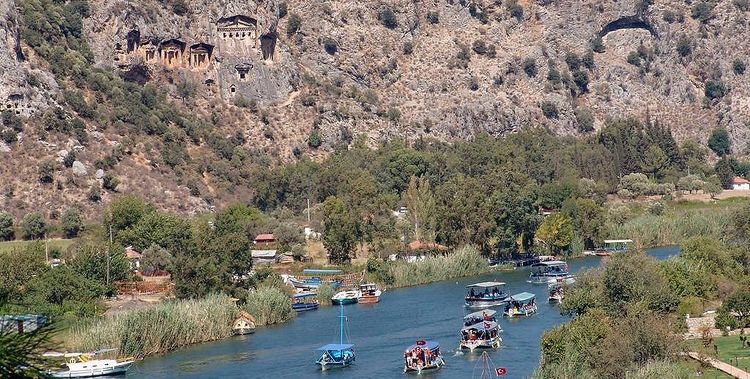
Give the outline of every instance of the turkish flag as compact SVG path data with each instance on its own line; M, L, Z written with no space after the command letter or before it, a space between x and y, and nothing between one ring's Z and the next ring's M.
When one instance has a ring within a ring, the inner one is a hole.
M496 374L498 377L505 376L507 372L506 368L500 367L499 367L495 369Z

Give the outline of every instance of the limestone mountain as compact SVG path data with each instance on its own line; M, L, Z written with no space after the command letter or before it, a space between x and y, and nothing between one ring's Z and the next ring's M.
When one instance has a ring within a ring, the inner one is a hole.
M661 0L586 1L582 0L340 0L336 1L270 0L0 0L0 105L3 110L3 140L0 147L2 207L20 214L38 208L57 210L74 203L95 211L115 193L137 193L165 208L181 212L201 211L213 204L245 199L252 194L251 167L323 155L361 135L371 144L396 138L468 139L482 131L497 136L526 127L546 127L560 135L592 133L610 118L633 116L669 126L680 140L693 137L703 142L717 125L729 129L735 152L745 153L750 89L745 71L748 49L750 3L746 0L695 1Z

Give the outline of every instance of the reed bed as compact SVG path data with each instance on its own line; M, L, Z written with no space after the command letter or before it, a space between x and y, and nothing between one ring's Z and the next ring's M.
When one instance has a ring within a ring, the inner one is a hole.
M430 257L423 260L412 263L401 261L389 263L388 268L392 281L389 285L392 287L403 287L414 286L459 277L479 275L490 271L487 261L475 247L467 246L457 250L454 252L445 256Z
M256 325L266 325L282 323L291 319L294 315L289 296L276 287L262 286L249 294L246 302L243 307L249 313L255 317Z
M332 305L331 299L336 292L332 285L328 283L324 283L318 287L317 292L317 296L319 300L321 305Z
M232 335L232 323L237 312L237 307L231 299L224 295L212 295L200 300L183 300L164 303L152 308L137 310L73 327L67 339L66 347L72 350L83 351L92 351L108 348L117 348L119 355L125 356L142 357L171 351L188 345L220 339Z
M678 244L693 236L712 236L716 238L721 238L730 218L730 211L722 209L696 209L686 211L676 212L670 215L661 215L643 214L633 218L621 225L610 224L608 228L610 237L616 238L629 238L634 240L636 247L641 248Z

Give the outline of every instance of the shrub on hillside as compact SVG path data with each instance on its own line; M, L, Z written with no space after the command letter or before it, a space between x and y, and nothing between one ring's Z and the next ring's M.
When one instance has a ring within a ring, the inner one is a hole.
M431 11L427 13L427 19L429 23L434 25L439 23L439 12L435 11Z
M536 76L538 71L537 68L536 61L532 58L527 58L523 61L522 65L524 71L528 77L534 77Z
M724 96L728 93L728 89L723 82L719 81L710 80L706 82L704 92L705 96L709 99L715 99L720 98Z
M50 160L45 160L39 164L38 168L39 180L42 183L52 183L55 170L54 162Z
M0 241L6 241L14 239L13 217L8 213L4 212L0 212Z
M554 119L558 118L559 112L557 107L553 102L549 101L543 101L540 105L540 107L545 117L549 119Z
M391 8L386 6L382 6L378 13L378 19L382 25L389 29L394 29L398 26L398 22L395 14Z
M36 239L43 239L47 231L47 226L45 221L42 215L38 212L34 212L26 215L23 219L21 223L21 234L22 238L27 240Z
M745 73L746 69L746 63L742 60L738 58L733 61L733 65L732 65L734 73L737 75L741 75Z
M80 214L77 208L72 207L67 209L62 215L61 220L61 224L63 235L67 238L76 238L83 227L83 223Z
M287 24L286 33L288 37L290 37L294 35L300 30L302 21L300 17L297 14L293 13L288 17Z

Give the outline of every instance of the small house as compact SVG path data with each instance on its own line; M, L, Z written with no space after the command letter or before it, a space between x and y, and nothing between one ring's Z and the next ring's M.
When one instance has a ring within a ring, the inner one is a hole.
M260 234L256 236L254 240L254 244L258 245L262 245L266 246L275 243L275 238L273 234Z
M140 261L142 257L142 254L136 251L132 246L125 247L125 252L126 258L130 265L130 270L140 270Z
M6 315L0 316L0 331L13 331L19 334L23 334L25 332L31 332L45 325L48 321L45 316L30 314L26 314L24 315Z
M732 189L735 190L750 190L750 181L738 176L734 176L732 180Z
M252 261L254 266L261 264L271 264L276 263L277 259L277 250L252 250L251 253Z

